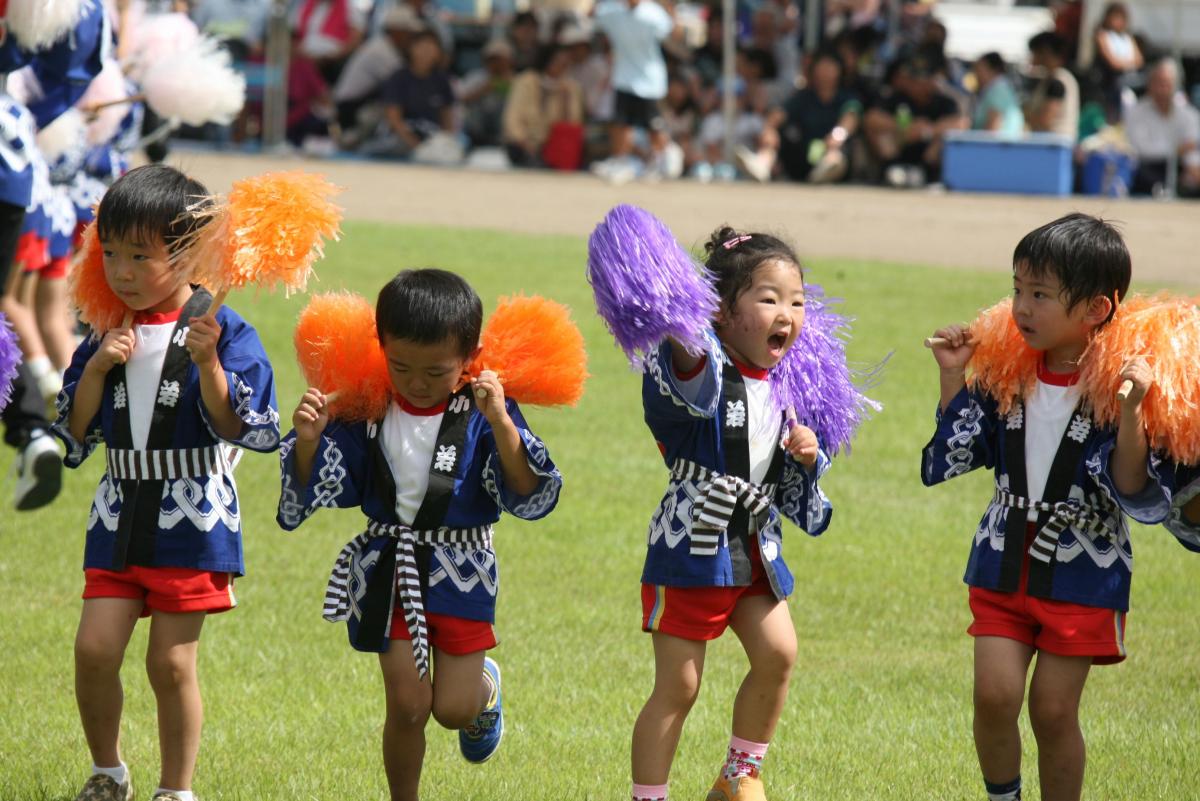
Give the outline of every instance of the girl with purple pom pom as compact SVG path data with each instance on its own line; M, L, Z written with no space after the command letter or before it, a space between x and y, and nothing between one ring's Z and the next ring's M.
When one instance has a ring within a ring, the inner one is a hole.
M829 525L832 506L817 484L831 462L812 427L800 424L772 375L796 344L805 324L806 298L802 267L791 247L772 235L720 228L707 243L706 275L699 272L657 220L639 209L618 206L592 235L588 263L599 310L619 342L643 368L644 416L671 473L667 491L652 520L642 583L643 629L653 635L655 685L634 726L632 748L633 801L666 800L669 774L687 714L699 694L707 643L731 627L751 663L734 703L730 747L707 801L765 801L760 769L784 705L798 644L786 600L795 582L783 559L781 521L785 517L814 537ZM709 312L689 320L675 313L688 306ZM657 287L670 288L661 298L652 297Z

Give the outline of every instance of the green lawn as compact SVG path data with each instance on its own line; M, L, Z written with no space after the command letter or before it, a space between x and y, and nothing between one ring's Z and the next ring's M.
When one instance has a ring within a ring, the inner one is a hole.
M790 604L801 648L789 702L766 764L765 779L773 801L983 798L971 736L969 613L961 577L972 531L990 492L990 477L979 473L929 491L919 484L918 455L931 430L937 391L935 367L919 341L941 323L965 319L1009 290L1005 275L835 261L812 264L809 275L858 318L851 358L870 364L895 351L875 395L886 409L863 427L852 455L838 458L824 485L836 508L831 528L817 540L789 527L787 552L799 587ZM632 723L652 683L651 640L639 631L639 581L647 522L665 484L665 472L640 417L639 377L629 370L596 316L584 275L584 238L523 236L472 230L352 224L322 264L314 290L349 288L370 296L402 266L440 266L464 273L490 306L498 295L520 290L545 294L570 304L589 342L591 380L578 409L528 412L567 479L559 509L541 524L502 520L496 541L504 573L498 620L508 730L502 750L487 766L469 766L458 756L456 736L431 724L423 787L425 799L544 801L628 798L628 748ZM321 512L299 531L285 535L274 523L279 468L273 456L249 456L239 469L248 575L237 583L240 609L207 622L200 664L207 717L195 787L204 799L374 799L387 797L378 747L383 697L375 658L349 649L343 628L320 620L325 580L337 551L362 525L358 512ZM84 526L102 460L67 475L63 496L53 508L0 520L0 590L6 617L0 628L0 801L71 800L91 766L75 712L71 644L78 617ZM1200 607L1194 595L1200 564L1161 529L1141 529L1126 664L1093 671L1082 714L1089 747L1086 799L1191 799L1197 796L1196 742L1200 739ZM702 799L725 753L733 695L746 667L734 637L712 644L702 694L685 730L671 785L673 799ZM142 668L147 626L139 626L127 659L124 752L142 799L153 789L158 770L154 702ZM304 299L245 294L231 302L257 326L276 365L281 416L287 421L302 388L291 345L291 327ZM1026 798L1038 798L1033 742L1026 726ZM9 498L12 478L0 476L0 497Z

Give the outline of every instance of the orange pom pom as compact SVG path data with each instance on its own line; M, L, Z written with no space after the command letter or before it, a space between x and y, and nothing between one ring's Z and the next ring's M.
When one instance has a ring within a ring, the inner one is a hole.
M93 329L94 336L101 339L110 329L119 327L131 310L111 289L104 274L102 249L99 244L96 222L91 222L84 231L81 249L73 268L68 275L68 290L72 305L78 310L79 318Z
M1008 414L1016 400L1022 399L1033 388L1042 354L1028 345L1023 338L1012 317L1012 299L1008 298L981 312L970 326L971 337L978 344L967 367L973 372L969 380L973 387L989 395L996 400L1001 414Z
M328 394L337 393L330 410L332 416L345 420L378 420L385 415L391 400L392 388L385 358L376 334L374 308L361 296L347 292L314 295L299 316L294 338L299 363L308 385Z
M496 370L503 382L505 395L525 404L542 406L575 405L581 397L587 374L586 365L587 357L582 334L571 320L566 306L538 296L517 296L510 298L502 298L481 332L481 353L467 371L476 376L484 369Z
M1117 392L1122 382L1120 371L1129 359L1139 356L1145 357L1155 381L1141 402L1141 414L1151 448L1165 450L1172 459L1187 464L1200 463L1200 384L1195 373L1200 351L1200 313L1193 300L1159 295L1151 297L1136 295L1126 299L1108 324L1099 329L1082 358L1081 382L1094 419L1102 425L1115 426L1120 418L1120 407Z
M209 221L181 240L175 259L190 264L192 280L214 291L240 288L250 284L271 289L281 284L287 294L305 289L315 261L322 256L324 239L338 239L341 210L329 198L341 191L321 176L297 171L264 174L236 182L226 198L208 197L193 204L191 213L198 222Z

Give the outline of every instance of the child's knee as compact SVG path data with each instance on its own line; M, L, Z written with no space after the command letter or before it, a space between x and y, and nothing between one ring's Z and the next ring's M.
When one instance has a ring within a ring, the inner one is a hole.
M472 723L480 712L479 699L470 695L461 693L455 694L440 693L435 692L432 707L432 715L439 725L447 729L455 730L464 728Z
M976 715L987 720L999 720L1016 719L1019 715L1024 696L1024 687L1011 687L1001 682L977 682L974 689L974 705Z
M389 724L399 728L424 728L431 714L431 701L427 692L417 692L400 695L390 695L387 699L387 718Z
M1031 695L1029 711L1031 727L1038 739L1053 738L1072 733L1078 729L1078 705L1069 698L1044 693Z
M700 675L695 674L687 674L679 677L677 681L666 683L657 683L653 691L652 700L677 712L686 714L698 699L701 683Z
M774 644L759 655L752 667L756 671L762 671L767 675L775 676L784 682L788 680L797 658L797 647L795 639Z
M146 663L147 674L152 688L157 691L174 689L194 681L196 674L195 655L194 651L183 649L172 649L156 653L153 649L147 652Z
M119 670L123 661L124 649L116 645L107 638L81 632L76 637L74 652L77 671L115 672Z

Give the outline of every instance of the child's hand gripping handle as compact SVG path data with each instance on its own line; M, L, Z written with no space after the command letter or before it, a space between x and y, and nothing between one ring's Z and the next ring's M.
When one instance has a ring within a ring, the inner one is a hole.
M1117 392L1117 399L1123 402L1128 399L1129 396L1133 389L1134 383L1129 379L1125 379L1120 386Z

